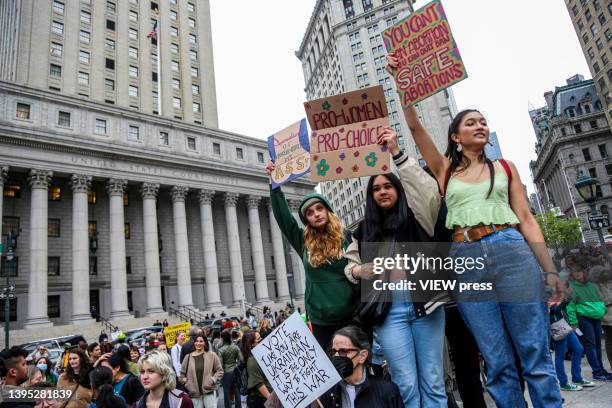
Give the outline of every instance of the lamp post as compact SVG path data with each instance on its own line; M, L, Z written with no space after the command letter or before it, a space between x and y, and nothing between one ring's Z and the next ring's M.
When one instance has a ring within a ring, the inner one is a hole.
M599 181L592 177L584 175L581 175L576 181L575 186L582 199L589 205L593 216L599 215L595 206L596 198L596 188L599 184ZM595 228L597 232L602 251L605 256L607 261L609 261L609 255L600 224L599 228Z
M5 286L0 294L0 299L4 299L4 320L5 342L5 347L9 348L10 319L10 300L14 298L15 286L10 284L10 268L8 267L12 261L14 256L14 250L16 246L16 235L9 231L7 238L7 245L8 247L6 261L7 259L5 274Z

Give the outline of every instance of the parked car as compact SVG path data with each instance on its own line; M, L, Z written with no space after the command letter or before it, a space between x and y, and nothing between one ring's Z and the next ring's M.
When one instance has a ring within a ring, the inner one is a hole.
M146 327L134 329L124 332L126 336L126 343L139 342L142 340L146 339L149 335L153 333L157 333L163 331L163 326L148 326Z
M55 349L63 349L65 344L69 343L73 346L77 346L80 341L85 341L85 338L81 335L73 335L67 336L60 337L41 340L20 345L20 347L26 350L31 353L36 351L39 346L45 346L48 350Z
M221 330L223 329L222 322L224 320L232 320L238 323L240 323L240 319L236 316L225 316L227 317L223 317L212 319L202 321L197 324L200 327L207 328L205 327L210 327L214 330Z

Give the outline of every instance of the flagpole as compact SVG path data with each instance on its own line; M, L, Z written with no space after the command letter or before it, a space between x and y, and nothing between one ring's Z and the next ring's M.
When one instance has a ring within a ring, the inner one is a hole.
M161 60L160 45L161 39L160 20L159 16L158 14L156 31L157 42L156 40L157 56L157 65L158 79L157 83L158 93L158 110L160 117L162 114L162 101L161 78Z

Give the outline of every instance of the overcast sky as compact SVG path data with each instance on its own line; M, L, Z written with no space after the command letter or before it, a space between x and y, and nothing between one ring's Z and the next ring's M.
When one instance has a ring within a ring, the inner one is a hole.
M479 108L488 119L491 130L497 132L503 155L517 164L524 183L532 193L528 162L535 158L534 145L535 137L528 113L529 102L536 107L545 105L543 93L565 84L566 79L577 73L591 77L567 10L563 0L528 0L506 1L476 0L447 0L443 3L470 78L453 86L458 109ZM305 99L303 75L300 62L295 55L317 0L211 0L212 27L219 121L221 129L264 139L270 135L305 116L302 104ZM421 0L416 3L416 9L428 2Z

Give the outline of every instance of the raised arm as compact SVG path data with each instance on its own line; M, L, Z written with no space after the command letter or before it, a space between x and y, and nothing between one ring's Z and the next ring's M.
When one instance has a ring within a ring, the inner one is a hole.
M433 172L440 186L443 186L447 170L450 165L450 161L442 154L438 150L432 138L420 121L416 110L413 105L402 110L414 140L430 170ZM398 59L392 54L387 55L387 71L393 74L398 64Z

